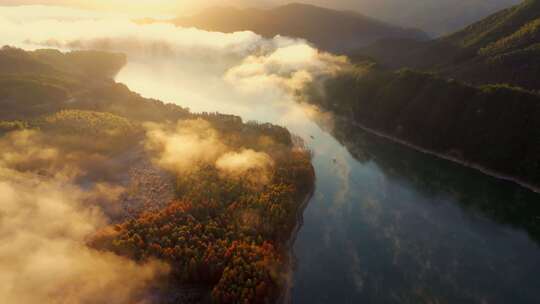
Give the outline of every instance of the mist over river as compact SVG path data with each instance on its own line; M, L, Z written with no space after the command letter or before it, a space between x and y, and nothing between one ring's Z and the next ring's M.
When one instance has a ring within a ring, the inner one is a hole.
M125 18L61 8L29 7L2 8L0 16L0 43L30 49L49 47L65 50L96 49L127 53L128 63L115 78L143 96L178 104L195 112L218 112L239 115L246 121L253 120L281 125L303 138L307 146L312 150L317 179L316 190L303 215L304 221L293 248L297 258L292 281L292 303L540 303L540 195L513 184L490 177L473 170L411 150L353 128L349 124L297 101L299 91L306 82L321 80L347 64L347 59L316 51L307 41L278 36L267 39L250 32L225 34L175 27L170 24L137 24Z
M269 40L251 32L219 33L177 27L165 23L139 24L124 17L57 7L0 7L0 43L26 49L53 48L65 51L93 49L121 52L128 56L128 63L115 78L143 96L177 104L194 112L218 112L240 116L246 121L253 120L281 125L302 138L312 151L317 180L315 192L303 215L304 220L294 246L295 260L291 301L296 304L339 303L487 303L540 304L540 195L511 183L493 178L467 168L417 152L353 128L350 124L298 101L299 92L306 83L323 79L348 64L346 58L320 52L304 40L277 36Z
M302 137L313 152L317 179L316 192L304 213L304 223L293 248L297 259L291 296L294 303L539 303L538 287L540 282L537 275L540 271L540 196L513 184L495 179L470 169L411 150L352 128L347 122L339 121L310 107L296 103L293 97L273 86L262 87L248 93L223 80L223 75L234 63L217 64L211 60L195 62L177 57L174 63L159 65L130 61L117 77L117 81L124 83L144 96L170 101L197 112L220 112L238 115L244 119L283 125Z

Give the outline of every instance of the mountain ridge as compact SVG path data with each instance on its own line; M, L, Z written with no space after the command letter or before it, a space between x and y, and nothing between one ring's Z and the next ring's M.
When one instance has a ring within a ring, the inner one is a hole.
M249 30L266 37L273 37L277 35L282 35L305 39L313 43L322 50L338 53L345 53L349 51L372 43L382 38L395 37L405 37L420 40L424 40L428 38L427 34L419 30L402 28L350 11L341 11L308 4L296 3L284 5L269 9L250 8L246 9L240 9L232 7L212 7L192 16L175 18L172 22L177 26L192 27L210 31L231 32Z
M367 56L390 68L413 68L438 73L446 77L454 78L474 84L504 83L525 88L531 90L540 90L540 81L536 74L540 67L540 0L527 0L516 6L500 11L461 30L450 35L426 42L420 42L404 39L399 40L391 39L376 42L370 46L360 50L353 56L353 60Z

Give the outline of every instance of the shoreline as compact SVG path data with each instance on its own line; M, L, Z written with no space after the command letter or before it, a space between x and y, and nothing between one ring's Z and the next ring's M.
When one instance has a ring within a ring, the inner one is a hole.
M291 294L292 284L294 269L296 262L296 257L294 251L294 245L296 241L298 235L303 225L304 219L303 215L305 210L309 204L313 197L315 192L315 187L316 176L314 180L314 185L312 189L304 196L302 203L298 207L296 211L296 221L295 226L292 231L290 236L285 245L285 249L287 252L288 261L287 266L287 271L286 275L287 281L276 302L278 304L291 304Z
M536 193L540 194L540 186L537 186L510 175L506 175L478 164L457 158L427 149L398 138L365 126L360 123L342 116L335 115L335 117L353 125L354 126L359 128L368 133L388 140L419 152L452 162L468 168L476 170L488 176L501 180L513 183L524 188Z

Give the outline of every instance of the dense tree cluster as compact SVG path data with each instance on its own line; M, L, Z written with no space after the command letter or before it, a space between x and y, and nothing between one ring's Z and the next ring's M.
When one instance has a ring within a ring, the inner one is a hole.
M491 55L498 54L512 50L514 50L529 46L532 41L540 43L540 18L538 18L521 27L518 31L515 32L510 35L491 43L485 47L480 50L480 55Z
M359 69L345 73L327 82L327 97L311 99L326 108L359 124L431 151L458 159L464 162L478 164L498 173L514 177L531 184L540 185L540 104L540 97L536 94L506 85L493 85L481 87L475 87L463 84L453 80L446 80L430 74L404 70L392 72L376 69L369 70Z
M284 245L296 222L296 215L299 204L310 190L314 177L307 151L292 149L276 160L276 167L271 182L261 189L251 185L249 179L236 179L222 178L214 165L206 165L188 174L182 174L177 176L177 199L164 209L143 213L136 217L106 230L96 236L91 242L95 247L108 250L141 261L151 258L164 259L172 265L174 275L180 283L205 284L213 287L212 296L216 303L265 303L274 300L284 283L286 252Z
M98 152L104 154L110 155L135 148L142 137L143 133L143 129L139 123L131 121L125 118L108 113L76 110L64 110L53 114L42 117L32 121L31 126L40 129L51 136L51 142L60 147L73 150L73 149Z
M62 103L68 99L68 94L66 90L60 87L50 83L42 79L25 79L20 77L10 76L0 76L0 104L2 108L0 115L0 119L9 120L17 120L33 118L49 113L60 110Z
M299 205L313 189L314 177L310 153L283 127L254 122L244 123L240 117L215 113L193 114L181 107L142 97L108 78L126 61L123 56L98 52L76 52L65 54L50 50L40 50L32 52L6 47L0 51L0 95L0 105L5 111L0 112L0 134L23 129L33 129L28 133L39 147L54 152L55 158L34 164L27 164L21 169L38 171L52 176L61 171L85 187L91 187L100 183L111 185L124 185L130 168L141 162L151 167L148 151L143 148L146 122L157 122L164 125L181 120L204 119L219 136L219 141L231 151L260 151L272 161L264 180L253 178L260 176L261 167L254 167L234 177L224 175L215 162L193 164L193 169L177 174L171 188L175 188L174 200L169 203L143 202L147 209L126 207L123 215L114 210L114 219L119 223L100 232L89 242L92 246L137 260L160 259L170 263L175 284L195 284L201 286L211 286L211 296L216 303L267 303L275 300L284 284L284 275L287 270L287 242L296 224ZM166 188L153 185L149 191L159 191ZM150 192L145 198L160 197ZM170 178L156 179L167 183ZM148 183L145 177L137 182Z

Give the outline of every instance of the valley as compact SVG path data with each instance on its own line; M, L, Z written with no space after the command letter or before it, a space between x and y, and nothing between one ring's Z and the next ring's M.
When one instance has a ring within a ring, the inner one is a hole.
M409 29L350 10L342 2L319 6L294 3L208 8L192 15L156 16L164 8L144 1L144 19L113 10L122 3L86 10L69 1L50 5L0 6L0 74L0 236L1 298L8 303L32 304L141 303L505 303L531 304L540 302L537 274L540 270L540 94L537 52L540 9L539 0L454 3L437 0L438 14L460 15L459 21L415 19L449 29L472 18L477 21L452 34L430 39L429 28ZM418 1L411 1L400 15L418 14ZM472 16L455 13L470 7ZM481 12L490 11L501 10L484 18ZM184 8L165 0L162 5Z

